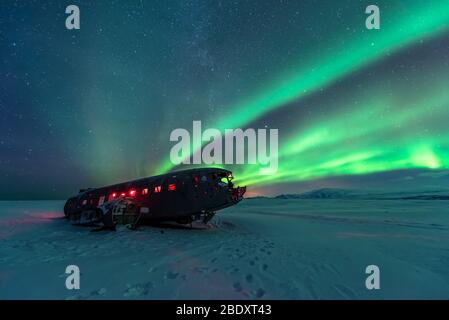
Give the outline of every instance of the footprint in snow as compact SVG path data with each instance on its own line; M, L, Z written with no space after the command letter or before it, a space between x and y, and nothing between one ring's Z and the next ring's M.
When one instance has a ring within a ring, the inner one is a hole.
M105 294L107 291L107 289L105 288L100 288L100 289L92 291L91 294L93 296L97 295L101 296Z
M127 284L127 288L128 287L124 294L124 297L130 298L135 297L146 295L149 293L149 289L153 288L152 287L152 283L150 282L149 282L145 284L134 284L136 285Z
M165 279L176 279L178 277L179 273L174 272L170 271L168 272L167 272L165 277L167 278Z
M253 296L256 298L261 298L265 295L265 291L261 288L258 288L257 290L253 292Z
M235 282L233 285L233 287L236 292L240 292L242 291L242 287L240 283L239 282Z

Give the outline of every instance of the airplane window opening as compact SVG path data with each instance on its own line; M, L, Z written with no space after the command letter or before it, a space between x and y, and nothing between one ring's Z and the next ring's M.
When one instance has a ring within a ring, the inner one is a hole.
M106 196L100 196L99 200L98 201L98 206L102 205L104 203L105 197Z
M108 197L108 201L110 201L116 198L117 197L117 193L113 192L115 193L110 194L109 199Z

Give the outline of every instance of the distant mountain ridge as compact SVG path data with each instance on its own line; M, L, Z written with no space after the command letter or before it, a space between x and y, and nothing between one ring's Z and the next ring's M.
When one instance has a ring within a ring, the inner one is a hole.
M332 188L324 188L297 194L283 194L273 197L276 199L362 199L369 200L382 199L386 200L389 199L412 200L449 200L449 191L445 190L417 191L389 192L370 191L360 190L355 190Z
M323 188L319 189L310 191L298 194L282 194L275 197L277 199L333 199L350 198L354 198L358 195L355 191L351 190L332 188Z

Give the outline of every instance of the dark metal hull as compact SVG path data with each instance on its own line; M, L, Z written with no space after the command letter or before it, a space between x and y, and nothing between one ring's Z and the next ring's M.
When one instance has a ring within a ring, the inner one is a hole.
M195 220L207 217L212 213L233 205L242 200L246 188L234 188L231 181L232 173L227 170L215 168L206 168L180 171L142 179L130 181L100 188L83 190L76 196L69 199L66 203L64 209L65 215L73 221L73 217L83 216L87 217L92 216L98 218L98 208L103 204L120 197L130 199L135 206L135 214L139 215L141 222L174 221L181 223L189 223Z

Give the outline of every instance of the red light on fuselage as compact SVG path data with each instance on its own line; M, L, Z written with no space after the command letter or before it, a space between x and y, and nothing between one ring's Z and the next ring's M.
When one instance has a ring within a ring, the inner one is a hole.
M148 193L148 188L146 188L142 190L142 195L147 195Z
M174 191L176 189L176 185L174 184L169 184L168 187L169 192L170 191Z
M154 188L154 192L156 193L159 193L161 190L161 186L157 186Z
M121 192L120 197L125 197L126 195L126 193L122 193Z
M108 201L110 201L116 198L117 197L117 193L113 192L115 193L110 194L108 198Z
M135 197L137 192L135 191L137 190L131 190L130 189L129 194L131 197Z

